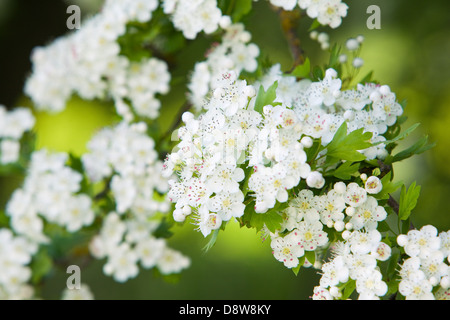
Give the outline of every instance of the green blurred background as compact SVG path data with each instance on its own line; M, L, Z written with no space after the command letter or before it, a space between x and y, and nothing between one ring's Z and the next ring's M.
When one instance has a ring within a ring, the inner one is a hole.
M419 122L422 124L412 137L404 141L404 147L421 135L426 134L438 145L432 150L396 165L396 178L408 184L415 181L422 186L421 195L412 220L417 228L430 223L442 231L450 230L450 211L448 197L450 188L450 0L421 1L417 0L346 0L349 7L348 15L337 30L319 29L330 33L330 41L344 43L347 38L363 35L365 39L361 56L365 62L360 77L374 69L374 78L384 84L388 84L397 95L399 101L406 99L408 103L405 112L409 119L406 126ZM254 231L239 228L235 223L227 226L227 232L221 233L215 246L208 253L201 253L206 240L189 225L175 228L175 236L168 241L170 245L192 258L192 264L175 283L168 282L148 271L142 271L138 277L122 285L102 274L103 261L97 261L82 270L82 281L89 284L97 299L308 299L319 277L313 269L303 269L297 277L272 257L269 243L261 241ZM24 81L30 70L29 52L35 45L44 45L56 37L66 33L66 9L69 4L80 4L86 16L95 11L101 1L17 0L0 0L0 103L11 107L32 104L21 94ZM45 147L59 151L70 151L80 155L85 151L85 145L95 131L113 121L112 108L108 102L85 102L74 98L62 114L37 114L38 147ZM280 62L284 70L290 69L292 61L276 15L262 0L254 4L254 10L246 20L254 42L260 46L261 52L275 62ZM161 130L168 128L176 115L176 109L183 104L185 78L163 100L160 120ZM202 57L210 41L201 35L196 41L190 42L178 57L179 68L174 73L175 77L192 68L197 57ZM304 49L314 64L321 64L328 58L306 32L312 21L305 17L299 27ZM55 269L42 288L42 297L46 299L58 299L65 286L67 275L64 271ZM4 205L12 192L21 182L21 177L1 177L0 204ZM366 26L367 15L366 10L369 5L378 5L381 9L381 30L369 30Z

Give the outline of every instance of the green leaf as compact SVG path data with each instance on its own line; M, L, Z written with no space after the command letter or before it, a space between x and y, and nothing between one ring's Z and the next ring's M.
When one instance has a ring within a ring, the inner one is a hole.
M400 152L393 156L388 156L384 161L388 164L404 160L405 159L409 158L414 155L420 154L434 147L436 143L428 143L428 135L424 136L414 144L408 148Z
M339 62L339 58L341 50L341 48L336 44L332 47L327 69L332 68L337 69Z
M220 230L220 228L215 230L214 230L210 237L210 238L207 244L203 247L203 251L206 252L210 250L215 244Z
M309 77L311 70L311 66L309 58L306 58L304 64L296 66L295 69L290 74L298 78L305 78Z
M350 280L344 285L343 289L343 293L341 299L342 300L346 300L349 298L356 288L356 281L354 280Z
M370 71L365 77L361 79L359 83L363 84L370 83L372 79L373 75L373 71Z
M388 145L398 141L400 141L404 139L410 135L420 124L421 123L417 123L415 124L406 130L402 133L391 139L386 141L381 141L374 144L375 145L383 143L383 144Z
M321 67L317 66L316 65L313 69L313 80L315 81L319 81L323 79L324 77L324 71Z
M327 146L327 156L343 160L352 161L361 161L365 159L365 156L357 150L363 150L373 145L369 141L372 136L372 132L363 132L365 128L361 128L353 131L347 134L347 124L345 121L339 128L335 134L333 139Z
M321 138L318 139L315 139L314 138L312 147L308 148L305 149L305 150L307 157L307 161L308 163L312 163L317 157L320 152L324 149L321 142Z
M242 18L250 12L252 8L252 4L253 0L238 0L240 1L235 1L235 6L234 4L233 12L231 15L232 19L234 23L241 21Z
M9 227L10 223L10 219L3 210L0 210L0 227Z
M170 230L174 223L172 222L174 221L168 221L168 219L164 217L161 221L161 222L157 228L153 233L153 235L157 238L166 238L164 239L170 238L173 234L174 233Z
M41 280L51 269L53 265L53 262L47 251L44 247L41 247L41 248L38 253L34 256L32 261L31 264L32 275L31 280L33 284L38 284Z
M254 210L254 202L252 202L246 206L245 212L242 220L245 225L250 228L255 228L258 233L265 225L272 233L280 229L283 219L281 212L287 205L287 203L281 203L277 202L276 205L265 213L256 213Z
M420 186L416 186L416 182L413 182L407 190L404 184L402 187L399 205L399 219L402 220L406 220L409 218L412 211L415 208L420 194L421 188Z
M276 90L278 86L278 81L276 81L265 91L262 85L260 87L258 91L258 93L256 97L254 110L260 113L261 115L263 112L263 107L267 105L272 105L274 101L276 98Z
M304 264L306 259L306 258L307 257L303 256L298 259L299 261L299 263L296 267L292 268L292 270L296 276L298 275L299 271Z
M313 265L314 265L316 258L316 256L315 251L305 251L305 256L308 261Z
M389 199L390 194L394 193L402 184L402 182L401 181L395 182L392 181L392 171L391 171L385 175L381 180L382 186L382 190L377 194L372 196L380 200L384 200Z
M317 19L315 19L308 30L308 32L310 32L316 29L321 26L321 25Z
M333 175L333 176L343 180L347 180L351 179L351 177L358 173L359 167L360 167L360 163L356 162L346 161L333 171L324 175L326 176Z

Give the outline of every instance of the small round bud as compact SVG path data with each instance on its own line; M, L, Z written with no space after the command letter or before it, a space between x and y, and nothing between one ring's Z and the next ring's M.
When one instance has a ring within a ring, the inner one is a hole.
M322 32L318 34L317 39L319 43L325 43L329 41L329 35L327 33L323 32Z
M354 51L358 49L360 45L360 44L357 39L351 38L346 41L346 48L350 51Z
M302 141L300 141L302 145L306 148L308 148L312 147L313 143L313 139L312 138L308 136L304 136L301 140Z
M308 176L306 179L306 182L309 187L315 188L319 189L323 187L325 183L325 180L320 172L316 171L312 171Z
M223 29L227 29L232 23L232 20L231 20L230 16L224 15L220 18L219 22L219 26Z
M353 110L346 110L343 115L345 120L348 121L353 121L355 118L355 114Z
M325 77L328 78L326 77L336 78L338 76L337 71L331 68L329 69L327 69L325 73Z
M244 43L246 43L250 41L251 39L251 34L248 32L245 31L241 33L239 39Z
M345 211L345 212L348 216L352 216L354 215L356 210L355 209L354 207L347 207Z
M435 277L433 276L429 278L429 282L432 286L436 286L439 282L439 280Z
M339 62L342 64L347 62L348 58L346 54L341 54L338 58Z
M409 240L408 241L408 236L403 234L402 234L397 237L397 243L402 247L403 247L407 244Z
M336 98L336 99L341 97L342 94L340 90L335 90L334 92L333 90L333 94L332 92L334 98Z
M194 119L194 115L190 112L184 112L182 116L182 120L184 123L188 123L189 122L193 119Z
M342 233L342 237L344 240L348 240L350 238L351 234L351 232L347 230L346 230Z
M358 57L354 59L352 63L353 67L357 68L361 68L364 64L364 60L362 58L358 58Z
M345 227L345 223L342 221L336 221L334 224L334 229L339 232L343 231Z
M329 291L331 295L332 296L336 298L339 298L341 295L341 293L338 287L334 286L330 288Z
M321 48L322 50L326 50L330 48L330 46L329 42L322 42L321 44Z
M342 194L346 192L346 186L344 182L340 181L341 182L336 182L334 185L334 189L337 193Z
M379 91L376 91L372 92L369 96L370 100L374 102L376 102L380 100L381 99L381 95Z
M222 98L225 94L225 90L223 88L219 87L220 88L216 88L213 93L214 98L218 99Z
M390 87L387 85L382 85L379 89L380 93L383 95L387 95L391 93Z
M447 289L450 287L450 281L449 276L445 276L441 278L440 284L442 288L446 290Z
M186 216L183 212L183 211L179 209L175 209L173 212L173 217L176 222L181 222L185 221L186 217Z
M190 206L186 205L182 208L182 210L183 214L187 216L187 215L191 214L192 211Z
M256 94L256 90L254 86L249 85L244 88L244 94L249 97L251 98L255 96Z

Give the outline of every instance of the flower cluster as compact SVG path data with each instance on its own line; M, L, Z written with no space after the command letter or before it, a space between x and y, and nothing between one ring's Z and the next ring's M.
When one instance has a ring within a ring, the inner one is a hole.
M157 118L160 103L155 94L167 94L170 77L166 63L155 58L145 59L141 62L132 62L120 54L121 49L117 39L126 33L127 23L131 21L147 22L151 19L152 13L158 6L158 0L120 1L108 0L105 4L101 12L86 21L80 30L62 37L45 47L36 47L32 53L33 71L27 81L24 89L26 94L30 96L39 110L54 111L60 111L64 109L68 99L74 94L88 100L99 98L112 98L116 103L117 112L126 119L132 118L132 113L125 101L131 101L136 114L146 117Z
M450 242L450 231L438 233L438 230L433 226L427 225L418 230L412 230L405 234L399 235L397 239L398 244L402 247L408 257L402 264L399 272L400 276L399 291L407 300L427 300L442 299L446 300L450 299L450 268L449 264ZM438 290L434 290L437 286Z
M146 124L142 122L133 124L129 124L124 121L113 127L101 129L88 143L88 152L82 155L82 162L86 173L91 182L96 183L104 179L111 179L110 186L116 206L115 210L121 215L129 211L143 218L150 218L158 212L165 213L171 208L164 195L168 189L167 180L161 176L162 162L158 160L158 155L154 148L155 144L152 138L146 134L147 128Z
M285 10L290 11L294 9L297 5L302 9L306 10L307 15L312 19L316 19L322 25L327 25L332 28L336 28L340 26L342 22L342 18L347 16L347 12L348 6L340 0L270 0L270 3L275 6L283 8Z
M355 89L341 90L342 80L338 78L335 69L326 70L324 79L314 82L307 79L296 81L295 77L281 74L279 65L274 65L265 76L261 79L261 83L266 89L276 81L278 82L276 102L291 105L302 126L301 133L315 139L321 139L322 145L327 145L333 138L338 128L346 121L349 132L363 128L365 132L372 132L371 142L375 145L360 151L369 159L384 159L387 155L383 141L387 141L383 135L389 126L392 126L403 112L403 108L396 100L396 96L387 85L377 85L372 83L358 84Z
M386 261L391 256L391 247L385 243L381 241L381 234L377 229L365 231L354 231L349 234L345 241L341 242L335 243L333 249L333 257L330 261L323 264L321 268L322 274L319 285L314 288L313 300L319 300L323 299L327 300L338 299L342 297L342 290L349 281L355 281L356 291L359 294L358 299L363 300L376 300L385 295L388 291L388 287L378 266L378 261Z
M136 277L139 273L139 269L138 262L144 269L149 269L155 267L163 274L179 273L190 265L190 260L179 252L168 247L166 241L155 237L152 234L158 226L158 221L149 221L143 216L135 216L130 219L125 219L115 212L110 212L106 216L101 227L99 234L92 239L89 246L91 254L98 259L108 258L103 268L104 274L112 276L117 282L124 282L131 278Z
M26 108L22 107L15 108L14 110L8 112L4 106L0 104L0 164L6 164L18 162L20 155L20 140L25 132L30 131L33 127L35 123L35 119L30 110Z
M312 190L302 189L295 198L290 201L288 206L283 212L283 222L280 230L271 234L271 246L273 250L274 257L289 268L295 268L299 263L299 259L305 255L305 251L313 251L319 257L322 250L330 245L327 233L324 228L333 229L338 232L343 232L343 237L348 238L355 237L353 233L357 234L363 230L376 230L378 222L384 220L387 214L384 208L378 204L377 200L369 194L379 193L381 187L374 191L370 182L364 188L353 182L346 185L342 182L337 182L333 189L322 195L314 195ZM380 180L374 176L367 178L371 181L376 179L381 186Z
M0 300L6 300L29 299L33 297L34 291L32 287L27 283L31 277L31 268L28 266L32 259L32 256L37 252L38 246L24 237L14 235L12 231L8 229L2 228L0 231L0 267L2 271L0 275Z
M274 106L268 105L263 108L263 115L264 119L260 126L260 130L255 138L258 143L255 147L250 150L249 165L253 167L253 173L249 179L248 188L254 192L255 204L255 212L260 213L264 213L275 206L276 202L286 202L289 196L288 191L299 184L301 179L306 179L309 183L311 187L320 187L319 185L323 179L320 173L316 172L312 172L310 166L306 163L307 157L304 149L309 146L309 140L305 140L299 141L302 135L300 122L294 112L283 105Z
M289 198L288 190L297 186L303 178L309 187L319 189L324 186L325 180L319 170L312 170L307 161L305 149L311 147L315 138L325 146L330 143L339 127L345 122L350 132L360 128L372 133L372 147L360 151L368 159L383 158L388 154L383 143L374 144L386 140L382 135L396 120L403 110L388 87L373 84L359 85L354 89L341 91L342 82L334 69L328 69L323 80L315 82L306 79L299 81L293 76L283 75L279 70L279 65L274 65L260 82L262 89L268 90L276 84L275 100L255 111L255 88L242 80L236 80L235 72L225 72L216 83L212 96L203 107L206 111L196 121L192 114L184 114L183 120L187 126L180 128L178 149L166 159L165 168L167 173L177 172L180 181L172 181L169 195L176 204L175 215L180 222L194 209L199 215L199 226L204 235L220 227L222 221L228 221L231 216L240 217L244 210L243 201L248 192L254 197L254 210L258 213L265 213L278 202L286 202ZM366 219L362 217L352 219L356 229L366 226ZM376 201L369 200L366 204L368 212L376 207ZM222 199L221 191L233 194ZM225 202L227 206L227 215L223 212Z
M206 236L213 230L220 227L222 221L227 221L233 217L239 217L243 215L245 206L243 204L244 196L239 184L245 177L244 171L239 165L240 161L245 161L247 149L254 139L261 117L259 113L247 108L249 101L255 94L255 90L252 86L248 86L244 80L236 80L236 75L231 72L223 74L222 85L218 86L213 96L206 107L207 111L197 119L190 113L185 113L182 118L186 125L178 130L178 136L181 141L174 152L168 155L164 164L164 175L168 177L177 172L177 178L169 181L170 187L169 196L172 201L176 202L174 214L175 221L182 221L193 212L197 214L197 222L200 230Z
M40 244L50 241L44 233L44 221L62 226L70 232L78 231L84 226L90 225L94 219L94 213L91 208L92 200L88 195L80 192L80 184L83 178L81 174L67 166L68 157L67 153L52 153L44 149L32 153L27 175L22 188L15 190L6 206L6 213L10 216L12 229L18 234Z
M93 183L106 179L110 179L111 194L115 203L115 211L109 212L105 217L99 234L92 239L90 247L92 254L99 259L107 257L107 262L104 266L105 274L113 276L116 281L123 282L136 276L139 272L138 261L145 268L151 268L155 266L164 274L179 272L190 264L188 259L176 251L167 247L165 240L156 238L152 235L159 225L161 216L168 212L171 204L164 198L168 188L167 180L161 176L162 162L158 160L154 142L146 133L148 127L143 123L128 124L124 121L111 128L104 128L94 136L88 144L89 152L81 156L87 175Z
M220 44L216 44L208 51L206 61L197 62L190 77L190 81L188 85L189 93L189 98L195 109L198 111L204 106L207 94L217 87L216 80L225 72L232 69L238 77L242 71L253 72L257 69L257 58L260 52L258 46L253 43L248 43L251 39L251 35L248 31L244 30L244 25L240 23L232 24L228 23L221 26L225 31Z
M223 18L221 10L217 6L217 0L196 0L192 1L172 0L163 0L164 13L169 14L170 15L174 25L179 31L180 29L186 39L195 39L195 38L199 32L203 31L207 34L211 34L217 30L222 19Z

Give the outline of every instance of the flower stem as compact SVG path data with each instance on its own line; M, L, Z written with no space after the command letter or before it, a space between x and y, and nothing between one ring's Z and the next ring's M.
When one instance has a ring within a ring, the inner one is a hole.
M301 46L301 41L297 34L296 30L298 26L301 17L301 13L299 10L287 11L280 9L276 11L280 17L281 27L288 43L291 54L293 59L293 63L292 70L297 66L303 64L305 60L304 56L304 52Z

